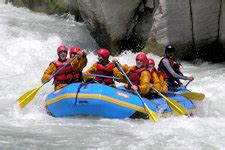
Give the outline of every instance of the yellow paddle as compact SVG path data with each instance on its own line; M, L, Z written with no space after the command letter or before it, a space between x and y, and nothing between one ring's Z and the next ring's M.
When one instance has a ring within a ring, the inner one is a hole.
M154 91L158 93L161 97L163 97L174 112L175 113L178 115L184 115L186 111L185 108L176 101L166 97L166 96L163 95L163 94L153 87L151 87Z
M157 120L157 115L154 111L150 110L146 104L144 102L142 98L137 90L135 90L136 95L137 94L143 105L147 114L148 114L150 120L154 122ZM116 62L116 63L119 68L119 69L123 74L126 78L130 85L133 86L132 82L130 80L122 68L118 62Z
M179 94L189 99L200 101L202 101L205 97L206 96L202 93L192 92L174 92L174 94ZM186 89L187 86L191 81L190 81L184 86Z
M189 99L200 101L202 101L205 97L206 96L202 93L192 92L173 92L174 94L178 94L183 96Z
M43 84L37 88L31 90L27 92L18 99L17 102L20 106L21 107L23 108L24 107L33 99L38 91L44 84Z
M20 106L21 107L23 108L24 107L33 99L40 88L47 83L54 77L64 68L72 62L76 57L76 56L72 58L69 62L65 64L51 76L51 78L45 81L43 84L36 88L29 91L24 94L18 99L17 98L17 102Z

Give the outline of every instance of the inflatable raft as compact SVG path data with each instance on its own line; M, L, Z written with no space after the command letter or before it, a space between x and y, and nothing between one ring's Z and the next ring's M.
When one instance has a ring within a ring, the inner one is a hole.
M137 95L128 92L124 90L104 85L105 84L91 83L75 83L67 86L57 91L50 93L46 98L45 105L47 110L52 116L57 117L65 117L81 115L93 115L102 117L107 118L117 118L121 119L126 118L146 118L147 116L145 110L141 101ZM143 98L144 103L153 111L165 115L173 113L173 112L165 100L165 99L159 97L150 100ZM196 108L192 102L188 99L180 95L174 94L170 94L169 98L176 101L185 108L187 113L191 114Z

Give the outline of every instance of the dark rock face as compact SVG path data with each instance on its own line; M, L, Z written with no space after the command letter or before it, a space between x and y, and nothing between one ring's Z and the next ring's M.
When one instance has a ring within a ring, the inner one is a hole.
M219 60L223 58L219 58L222 53L220 38L220 34L221 6L222 2L221 0L209 1L211 0L202 1L204 0L200 0L196 1L192 1L190 6L192 7L193 19L193 37L195 41L195 48L198 55L198 57L203 58L208 60L213 59L215 59L215 61L221 61Z
M147 53L152 52L162 56L165 45L172 44L176 47L178 56L184 59L188 60L197 58L201 58L218 62L225 60L225 0L56 0L10 0L17 5L25 6L31 9L36 10L44 7L47 10L54 10L58 13L70 12L70 13L75 15L75 20L80 21L84 21L91 33L100 47L111 49L115 54L125 50L131 50L135 52L142 50ZM46 12L51 14L52 12Z
M143 16L141 11L144 11L144 7L142 10L138 10L143 6L143 0L112 0L114 1L106 0L88 0L84 1L82 0L78 0L79 8L82 17L90 30L92 35L96 40L100 47L108 48L115 51L115 52L122 48L122 49L126 49L132 47L129 45L134 43L133 40L138 40L143 44L141 44L143 48L144 43L135 37L139 36L143 35L135 32L139 27L137 22L141 22L140 15ZM148 34L145 38L145 42L148 36ZM149 26L148 32L151 30ZM138 50L141 51L140 47Z
M147 4L146 3L142 3L140 4L144 6L139 6L139 9L137 9L131 23L129 24L128 28L129 30L125 33L124 37L121 41L121 48L119 49L125 50L127 49L132 51L137 52L143 49L149 36L149 35L153 21L153 13L154 9L153 5L149 7L145 5Z
M224 37L224 22L225 18L224 16L225 4L225 0L217 0L213 1L207 0L179 0L181 1L173 0L168 1L164 0L160 0L159 5L155 14L154 15L154 22L152 27L150 36L146 45L145 50L146 51L157 49L161 49L168 43L174 44L177 49L179 56L184 59L190 59L201 58L207 60L219 62L220 61L224 61L224 44L225 46ZM163 50L154 52L162 55Z

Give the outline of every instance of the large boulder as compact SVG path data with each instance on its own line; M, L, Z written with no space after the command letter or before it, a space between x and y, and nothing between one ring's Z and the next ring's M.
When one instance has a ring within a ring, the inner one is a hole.
M17 5L22 4L34 10L43 7L49 11L53 10L59 13L68 12L75 15L75 19L78 21L84 21L90 31L91 34L95 39L99 46L113 50L115 54L125 50L152 52L159 55L163 55L163 48L169 43L174 45L177 50L177 54L180 58L187 59L204 58L202 59L218 61L224 60L225 52L225 0L39 0L9 0L18 3Z
M145 41L141 40L139 44L142 45L142 48L138 47L140 51L146 43L144 42L148 39L148 34L152 26L150 26L152 17L148 14L152 13L153 8L148 8L153 6L153 1L133 0L94 0L96 1L90 0L78 0L79 10L82 17L85 22L90 30L92 35L96 40L99 45L106 48L113 49L114 51L118 51L118 49L125 49L130 46L129 43L133 45L133 40L138 39L137 37L145 38Z
M151 31L148 41L144 50L147 52L153 52L162 56L165 45L169 43L174 44L178 52L178 56L184 59L188 59L201 58L208 60L221 61L223 58L223 50L221 42L224 43L224 4L224 0L178 0L180 1L174 0L159 0L159 4L153 18L154 20Z
M220 0L222 1L221 8L220 23L219 38L221 39L219 39L221 44L222 44L223 49L222 53L224 57L225 55L225 0ZM222 59L225 60L225 58Z
M127 26L129 22L134 15L135 14L135 10L138 6L140 2L140 0L129 0L125 1L117 0L110 1L112 0L94 0L96 1L90 0L78 0L80 12L82 17L90 30L92 35L96 40L99 43L100 47L111 48L115 46L115 49L117 49L119 44L118 43L123 37L127 30Z
M191 2L193 21L193 36L195 43L195 49L197 53L197 57L203 58L208 60L213 59L217 60L220 59L218 53L221 53L221 45L219 42L220 19L221 13L221 0L192 0Z
M146 53L147 52L151 52L155 53L159 55L163 55L164 51L163 50L165 46L169 43L172 43L177 48L177 52L178 56L182 56L184 58L188 58L192 57L194 52L192 50L193 45L192 32L192 22L191 18L189 1L185 0L168 0L170 1L164 0L160 0L156 11L154 15L153 20L154 20L149 38L145 48Z

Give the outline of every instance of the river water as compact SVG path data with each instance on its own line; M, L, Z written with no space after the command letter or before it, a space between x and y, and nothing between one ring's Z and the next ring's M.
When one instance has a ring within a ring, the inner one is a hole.
M53 118L46 113L44 106L44 100L46 95L53 90L53 85L49 83L42 87L38 92L34 99L23 109L19 108L16 101L25 92L41 85L40 78L50 62L57 58L56 49L60 44L65 44L69 46L76 45L91 51L96 50L98 46L89 33L83 24L72 21L70 16L60 17L50 16L40 13L33 13L26 9L13 7L11 4L6 5L0 2L0 70L0 121L0 149L158 149L205 149L225 149L225 91L225 69L224 64L215 64L207 62L201 62L193 64L187 62L183 62L183 70L188 75L194 75L195 79L188 87L192 91L205 93L206 97L204 101L195 103L197 107L197 111L194 117L189 118L184 116L182 117L172 116L168 118L161 118L155 124L147 120L137 120L127 119L123 120L115 119L107 119L94 117ZM117 57L122 63L126 63L132 65L135 63L135 53L127 52ZM97 60L95 55L91 53L88 56L88 65L86 69ZM147 54L159 62L160 57L151 54Z

